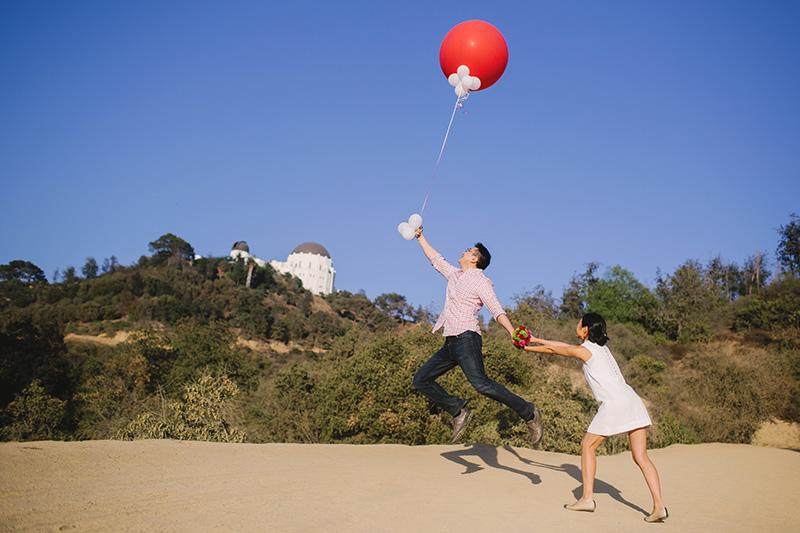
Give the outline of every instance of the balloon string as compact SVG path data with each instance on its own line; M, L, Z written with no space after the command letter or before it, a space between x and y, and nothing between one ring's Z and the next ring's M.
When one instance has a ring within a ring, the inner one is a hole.
M431 189L443 153L455 115L457 109L462 107L462 102L468 98L468 93L463 96L458 97L452 113L451 117L437 161L435 167L422 207L420 211L420 215L423 214Z

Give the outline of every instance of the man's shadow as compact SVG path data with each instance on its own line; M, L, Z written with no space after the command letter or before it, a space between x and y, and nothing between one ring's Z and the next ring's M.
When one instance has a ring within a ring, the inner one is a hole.
M470 474L484 469L484 467L476 462L469 461L464 457L475 457L479 459L487 466L521 475L529 479L533 485L541 483L541 478L536 474L500 464L498 457L498 448L494 446L480 443L467 444L463 449L441 453L442 457L465 467L465 471L461 474ZM509 446L503 448L510 451L524 462Z
M559 466L551 465L523 458L510 446L503 447L518 457L521 462L536 467L556 471L564 472L580 483L573 491L573 495L577 501L582 495L582 485L583 483L581 471L579 466L565 463ZM594 493L608 494L611 498L620 503L647 516L648 512L635 504L626 500L622 495L621 491L613 486L601 480L595 476L594 487Z

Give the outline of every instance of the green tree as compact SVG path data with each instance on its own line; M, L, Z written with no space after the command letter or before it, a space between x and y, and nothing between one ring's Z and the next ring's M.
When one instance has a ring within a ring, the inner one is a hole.
M673 338L689 341L705 340L710 334L703 320L724 301L721 293L706 275L704 270L700 263L694 260L688 260L671 275L664 277L658 276L656 293L663 303L663 311L666 316L666 322L674 325L674 329L670 328L666 333Z
M113 273L118 270L120 266L116 257L112 255L110 258L105 258L101 270L102 273Z
M559 311L564 316L576 319L580 318L586 311L586 297L589 291L598 281L598 279L595 274L599 266L598 262L591 262L586 264L586 270L581 274L573 276L568 286L563 292Z
M711 283L727 301L732 301L738 297L739 293L738 291L742 284L741 280L742 274L738 267L735 263L728 262L718 255L709 262L706 268L706 275Z
M0 265L0 281L6 281L17 280L25 283L46 282L46 278L42 270L34 264L27 261L15 260L5 265Z
M778 245L777 253L778 261L783 268L794 275L800 274L800 218L796 213L792 213L788 224L780 226L779 231L780 241Z
M149 250L153 253L153 257L157 263L163 263L171 261L180 261L178 260L190 261L194 259L194 249L190 244L181 238L169 233L162 236L149 244Z
M235 283L237 287L244 287L248 276L248 269L247 260L241 256L237 258L232 267L225 275Z
M396 327L397 323L390 318L386 313L380 311L375 304L368 299L365 294L353 294L346 291L338 291L325 297L335 312L343 318L365 326L372 332L384 332Z
M426 323L433 324L438 316L436 312L429 306L424 307L420 306L413 310L411 316L414 321L418 323Z
M96 260L92 257L88 257L85 264L81 270L84 278L89 279L97 277L98 271L98 265Z
M543 314L551 318L556 318L558 315L558 308L552 295L551 291L547 290L541 285L537 285L533 290L527 291L520 295L513 296L512 299L517 305L524 304L528 306L532 311Z
M276 272L272 266L268 263L267 263L262 267L255 265L251 278L250 288L255 289L259 289L268 291L276 286L275 276Z
M646 319L659 305L657 297L630 272L617 265L606 270L602 278L593 285L587 287L586 306L589 311L596 312L602 315L607 321L614 320L624 323L645 323Z
M756 254L748 257L745 262L740 272L739 280L739 285L736 291L738 296L742 296L761 293L763 289L767 286L771 279L769 262L765 256L758 251Z
M393 317L403 324L405 325L406 317L410 317L413 313L413 307L406 301L406 297L397 293L384 293L375 298L375 304L379 309Z
M76 273L76 270L74 266L70 266L64 271L62 279L63 283L70 284L77 282L79 278Z

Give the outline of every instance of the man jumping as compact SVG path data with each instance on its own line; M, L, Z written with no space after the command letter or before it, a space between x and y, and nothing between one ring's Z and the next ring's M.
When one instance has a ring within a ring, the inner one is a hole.
M450 394L435 380L458 365L477 392L504 404L514 410L527 423L532 445L538 444L542 437L542 417L540 411L531 403L514 394L500 384L488 378L485 372L482 351L482 338L477 314L484 304L492 317L512 335L514 330L504 310L497 300L491 280L484 275L484 269L489 265L491 257L487 249L480 243L466 250L458 261L460 268L451 265L431 246L423 235L421 226L416 232L416 236L425 254L434 268L446 278L447 284L444 309L433 328L434 332L443 327L445 343L417 372L413 379L413 386L441 409L453 416L453 428L452 441L457 441L472 418L472 411L467 408L467 401Z

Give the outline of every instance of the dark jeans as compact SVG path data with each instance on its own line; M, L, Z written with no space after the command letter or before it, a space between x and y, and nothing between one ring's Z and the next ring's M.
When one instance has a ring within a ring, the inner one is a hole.
M482 336L475 332L467 331L459 335L447 337L442 348L438 351L418 370L413 379L413 385L425 396L443 410L456 417L468 402L450 394L440 385L435 380L456 366L460 366L465 375L476 391L509 407L527 421L534 417L534 405L509 391L503 386L487 377L485 372L482 353Z

